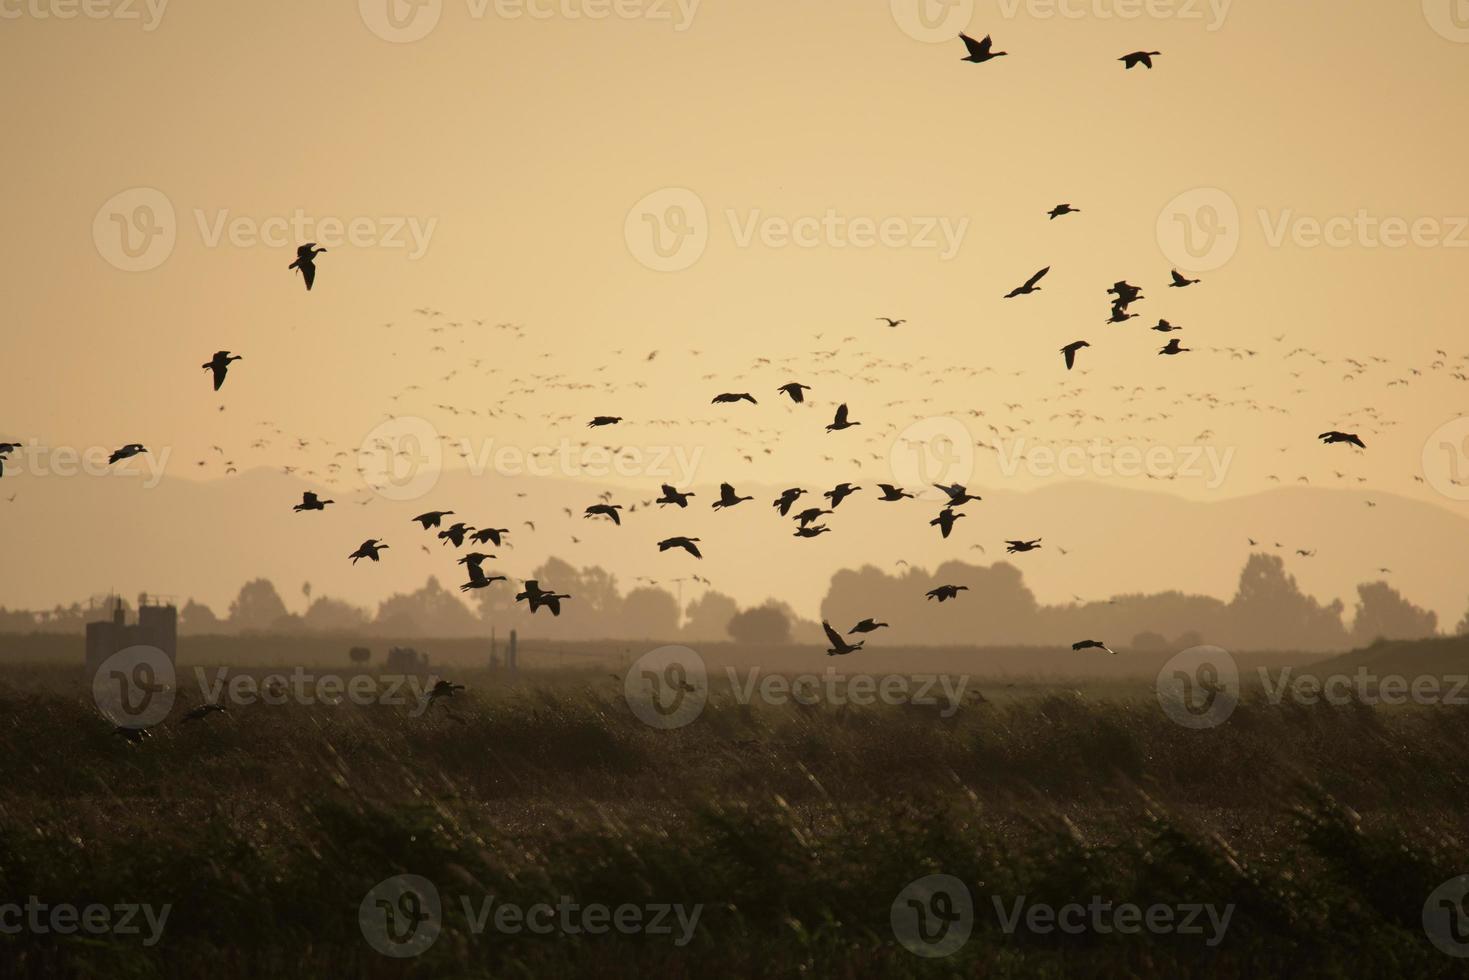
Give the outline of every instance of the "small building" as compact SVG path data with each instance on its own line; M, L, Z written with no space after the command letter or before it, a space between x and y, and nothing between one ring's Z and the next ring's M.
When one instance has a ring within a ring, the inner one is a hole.
M171 603L162 603L158 597L150 597L145 593L138 598L137 622L127 624L124 603L120 597L114 598L111 618L86 624L86 654L87 676L94 676L99 666L115 653L133 646L143 645L155 647L167 655L171 663L176 665L177 653L177 608Z

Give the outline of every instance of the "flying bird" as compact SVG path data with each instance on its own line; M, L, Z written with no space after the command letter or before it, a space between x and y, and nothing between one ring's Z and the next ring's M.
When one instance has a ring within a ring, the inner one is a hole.
M228 351L221 350L216 352L209 361L203 364L202 369L213 371L213 389L218 392L224 382L228 371L229 364L243 358L238 355L233 355Z
M1186 352L1190 352L1192 349L1180 347L1181 341L1177 338L1171 338L1166 346L1162 348L1157 352L1161 355L1175 355Z
M929 599L936 599L941 603L956 598L959 591L968 591L968 586L942 585L927 592L926 595Z
M658 546L660 553L675 548L682 548L698 560L703 558L696 544L701 539L681 536L675 536L659 542Z
M1125 69L1130 70L1140 63L1150 70L1153 68L1152 57L1160 55L1162 52L1154 51L1136 51L1121 57L1117 60L1124 62Z
M456 548L462 547L466 536L473 529L462 522L456 522L448 528L439 532L437 537L453 544Z
M711 400L711 404L721 404L732 403L744 400L748 401L752 404L758 404L755 398L749 392L743 393L722 393L716 396Z
M1057 217L1075 213L1080 213L1080 209L1074 209L1070 204L1057 204L1048 214L1051 221Z
M324 510L327 505L335 503L335 501L330 499L326 500L319 499L317 494L313 492L307 491L302 493L302 502L293 507L293 512L299 512L311 510Z
M680 492L670 485L665 484L661 486L662 494L655 502L661 506L669 504L674 504L681 508L687 508L689 498L696 494L689 492Z
M617 424L622 421L622 417L604 416L597 416L587 423L587 427L599 427Z
M312 289L316 273L315 260L316 256L328 250L324 248L316 248L314 242L299 246L297 250L297 259L287 267L299 271L303 277L307 292Z
M793 403L801 404L804 400L803 391L809 390L809 386L796 382L791 382L779 387L776 391L787 394Z
M729 483L722 483L720 487L720 499L711 504L713 509L719 509L731 507L743 501L755 499L751 496L738 496L734 488Z
M508 528L484 528L477 530L469 539L479 544L490 543L497 547L502 545L502 535L510 533Z
M584 519L596 516L604 516L610 519L615 524L620 526L620 517L619 512L623 505L597 504L586 508L584 512Z
M859 422L852 422L848 420L848 407L844 402L837 407L833 422L825 427L827 432L842 430L862 424Z
M891 502L900 500L905 498L910 499L915 499L915 495L904 491L900 488L890 484L883 483L879 483L878 486L882 492L882 496L878 499L885 502Z
M1083 340L1071 343L1060 349L1064 356L1066 367L1068 371L1072 369L1074 365L1076 355L1079 350L1091 346L1088 342Z
M965 486L956 483L948 486L936 484L933 485L949 496L948 507L954 507L960 506L969 501L981 501L981 497L969 494Z
M1190 285L1199 283L1201 280L1196 278L1192 279L1187 278L1181 274L1176 269L1171 271L1171 277L1170 288L1184 288Z
M506 576L487 576L478 562L467 563L468 581L460 585L460 591L464 592L486 588L494 582L499 581L507 581Z
M560 600L572 598L571 596L542 590L536 580L526 580L525 585L525 590L517 594L516 601L526 601L533 615L541 606L550 609L553 615L559 617L560 613Z
M1365 444L1356 433L1346 433L1334 430L1322 433L1318 437L1325 444L1348 443L1365 450Z
M895 328L909 321L905 319L895 319L883 316L880 316L875 319L883 321L891 328Z
M777 509L782 517L788 516L790 508L798 498L806 492L801 488L788 488L778 497L773 502L772 506Z
M836 486L830 491L825 492L821 495L830 500L833 510L848 496L862 488L845 482Z
M1039 290L1038 282L1051 270L1049 266L1040 270L1036 273L1022 285L1011 290L1004 298L1011 298L1022 295L1027 295Z
M968 52L967 56L960 60L975 63L982 63L997 57L1004 56L1009 52L992 50L993 44L991 36L987 35L979 42L966 34L961 33L960 37L964 43Z
M850 633L869 633L881 628L888 628L889 624L885 622L876 622L871 618L864 618L848 631Z
M368 539L355 551L348 556L354 566L360 558L367 558L375 562L379 561L379 552L390 547L388 545L378 543L378 539Z
M1086 649L1100 649L1106 651L1107 653L1115 655L1114 651L1101 641L1091 640L1083 640L1072 644L1073 651L1080 651Z
M419 522L424 529L438 528L443 517L456 513L452 511L430 511L412 518L413 521Z
M934 519L929 522L930 526L939 526L943 538L948 538L956 520L967 515L960 512L955 512L951 507L946 507Z
M118 462L138 455L147 452L146 448L142 444L132 443L124 446L112 452L109 457L109 464L114 464Z
M831 646L827 651L828 656L846 655L862 649L866 641L859 641L855 644L849 643L827 622L823 621L823 628Z
M1041 548L1041 539L1035 539L1033 540L1007 540L1007 553L1023 553Z

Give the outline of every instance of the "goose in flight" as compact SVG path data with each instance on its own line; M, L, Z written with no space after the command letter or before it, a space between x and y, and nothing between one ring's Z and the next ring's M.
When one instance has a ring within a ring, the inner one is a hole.
M525 585L525 590L517 594L516 602L527 601L532 615L543 606L550 609L553 615L559 617L560 613L560 600L572 598L571 596L542 590L536 580L526 580Z
M838 431L862 424L859 422L852 422L848 420L848 407L845 403L841 403L837 408L833 422L825 427L827 432Z
M328 250L324 248L315 248L316 243L312 242L298 247L296 260L288 266L288 269L298 270L303 277L307 292L312 289L316 273L315 260L316 256Z
M1027 295L1039 290L1040 288L1037 284L1050 270L1049 266L1040 270L1036 273L1022 285L1011 290L1004 298L1011 298L1022 295Z
M601 427L616 424L622 422L622 417L604 416L597 416L587 423L587 427Z
M907 498L908 499L916 499L914 494L908 493L893 485L879 482L878 486L882 492L882 496L878 499L885 502L892 502Z
M755 398L749 392L743 393L722 393L716 396L711 400L711 404L722 404L733 403L744 400L754 404L758 404Z
M620 526L620 517L619 512L623 505L603 504L596 504L586 508L584 512L584 519L596 516L603 516L609 518L615 524Z
M1180 347L1181 341L1177 338L1171 338L1166 346L1159 350L1158 354L1171 356L1186 352L1190 352L1192 349Z
M1151 70L1153 66L1152 57L1159 56L1162 52L1154 51L1137 51L1125 55L1117 60L1124 62L1125 69L1129 70L1140 64Z
M830 501L833 510L847 497L862 488L845 482L836 486L830 491L825 492L821 495Z
M457 560L457 564L462 564L473 568L477 568L481 566L483 561L492 559L496 556L476 551L465 554Z
M1136 313L1128 313L1125 306L1119 302L1113 304L1111 316L1104 322L1111 323L1121 323L1140 315Z
M313 510L324 510L325 506L336 502L330 499L324 500L319 499L317 494L313 492L307 491L302 493L302 502L293 507L293 512L299 512Z
M810 386L795 382L790 382L779 387L777 391L785 394L790 398L792 402L798 404L803 403L804 399L803 391L808 390Z
M987 35L981 40L977 41L966 34L961 33L960 37L965 44L968 54L960 60L978 64L1009 53L1004 51L992 51L993 45L991 36Z
M1074 209L1071 205L1063 203L1057 205L1048 213L1051 221L1058 217L1074 213L1080 213L1080 209Z
M875 319L885 322L891 328L895 328L908 322L906 319L895 319L883 316L880 316Z
M957 597L959 591L968 591L968 586L942 585L925 593L928 599L936 599L941 603Z
M805 538L814 538L823 533L829 532L831 529L823 525L803 526L797 528L793 535L794 536Z
M355 551L348 556L354 566L360 558L367 558L375 562L379 561L379 552L390 547L385 544L380 544L378 539L368 539Z
M661 485L662 494L655 502L660 506L674 504L682 509L688 507L688 499L696 494L692 492L680 492L670 485Z
M948 495L948 507L954 507L961 506L965 503L971 501L979 502L983 499L976 495L969 494L965 486L956 483L948 486L936 484L933 485Z
M956 512L950 507L945 507L934 519L929 522L929 526L939 526L942 536L945 540L949 537L956 520L965 516L962 512Z
M1072 644L1073 651L1079 651L1087 649L1100 649L1106 651L1107 653L1115 655L1115 651L1111 649L1102 641L1090 640L1083 640Z
M805 527L814 522L823 516L832 514L833 510L827 510L817 507L813 507L802 511L796 515L795 519L800 527Z
M1107 290L1107 294L1115 296L1114 305L1126 306L1140 299L1144 298L1141 294L1141 287L1133 286L1124 280L1115 283Z
M466 685L454 683L447 680L438 680L427 693L427 701L432 702L440 698L451 698L458 692L466 690Z
M213 371L213 389L218 392L224 382L228 371L229 364L243 358L238 355L231 355L230 351L223 350L215 352L210 361L203 364L202 369Z
M675 536L659 542L658 546L660 553L675 548L682 548L698 560L703 558L696 544L701 539L682 536Z
M1194 279L1186 278L1175 269L1171 271L1171 277L1170 288L1184 288L1190 285L1199 283L1202 280L1195 278Z
M1334 430L1322 433L1318 437L1325 444L1348 443L1365 450L1365 444L1356 433L1347 433Z
M479 544L490 543L497 547L502 545L502 535L510 534L509 529L501 528L484 528L476 531L469 539Z
M439 527L443 517L456 513L452 511L430 511L417 516L411 519L420 523L422 528L426 530Z
M1035 539L1033 540L1007 540L1007 553L1023 553L1038 549L1040 548L1042 539Z
M467 563L467 572L470 579L465 583L460 585L460 591L464 592L486 588L494 582L499 581L507 581L507 577L498 575L488 577L478 562Z
M138 455L147 452L146 448L141 444L134 443L126 445L111 453L109 457L109 464L114 464L118 462Z
M1160 318L1157 325L1150 328L1152 330L1165 333L1179 331L1184 328L1173 324L1166 319Z
M451 543L457 548L463 546L466 535L473 529L462 522L456 522L448 528L439 532L437 538Z
M865 641L859 641L854 644L847 642L828 622L823 621L822 625L831 647L826 651L829 656L837 656L850 654L863 648Z
M889 628L889 624L885 622L876 622L871 618L864 618L847 632L852 633L869 633L881 628Z
M778 497L774 500L772 506L777 509L782 517L788 516L789 510L796 500L806 492L801 488L788 488Z
M1064 356L1066 367L1068 371L1072 369L1074 365L1076 355L1079 350L1090 346L1088 342L1083 340L1071 343L1060 349Z
M722 483L720 487L720 499L712 503L712 509L721 509L733 506L741 502L754 499L752 496L738 496L734 488L729 483Z

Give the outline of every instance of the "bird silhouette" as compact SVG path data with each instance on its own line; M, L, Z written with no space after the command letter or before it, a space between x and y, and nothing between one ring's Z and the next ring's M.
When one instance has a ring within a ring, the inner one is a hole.
M243 358L238 355L233 355L228 351L222 350L216 352L209 361L202 365L203 369L213 371L213 390L219 391L227 376L229 364Z
M462 522L456 522L448 528L439 532L437 538L453 544L457 548L463 546L466 535L473 529Z
M311 510L324 510L327 505L335 503L335 500L320 500L315 492L305 491L302 495L302 502L293 507L293 512L299 512Z
M452 511L430 511L417 516L411 519L420 523L422 528L426 530L439 527L443 517L456 513Z
M883 483L879 483L878 486L882 492L882 496L878 499L885 502L891 502L903 499L915 499L915 495L905 492L900 488L890 484Z
M790 508L798 498L806 492L801 488L788 488L774 500L772 506L777 509L782 517L788 516Z
M1048 212L1051 221L1058 217L1074 213L1080 213L1080 209L1074 209L1071 205L1063 203L1056 206Z
M830 645L826 653L830 656L846 655L864 648L865 641L859 641L854 644L848 642L835 630L831 626L829 622L823 621L822 625Z
M968 590L968 586L942 585L926 592L926 596L930 599L936 599L941 603L956 598L959 592Z
M1166 319L1160 319L1157 324L1149 329L1165 333L1179 331L1183 328L1173 324Z
M525 585L525 590L517 594L516 602L526 601L532 614L542 607L549 608L554 616L560 617L560 600L572 598L571 596L542 590L536 580L526 580Z
M655 501L659 506L674 504L681 508L687 508L689 499L696 494L689 492L680 492L670 485L664 483L661 487L662 495Z
M929 522L930 526L939 526L943 538L948 538L957 519L967 516L960 512L956 512L950 507L945 507L934 519Z
M793 535L794 536L805 538L813 538L830 531L830 528L820 525L815 525L811 526L802 526L797 528Z
M948 506L953 507L960 506L969 501L981 501L981 497L969 494L965 486L957 483L949 485L934 484L934 487L944 492L949 497Z
M1171 338L1166 346L1162 348L1157 353L1161 355L1175 355L1186 352L1190 352L1190 348L1183 348L1180 346L1181 342L1178 338Z
M849 630L848 633L869 633L881 628L889 628L889 624L885 622L876 622L871 618L864 618Z
M487 576L478 562L467 563L466 568L469 578L467 582L460 585L460 591L464 592L486 588L494 582L499 581L507 581L506 576Z
M1022 295L1027 295L1039 290L1038 282L1051 270L1049 266L1038 271L1022 285L1011 290L1004 298L1011 298Z
M348 556L354 566L360 558L367 558L374 562L379 562L379 551L389 548L389 545L379 543L378 539L368 539L355 551Z
M1072 644L1073 651L1080 651L1086 649L1101 649L1111 654L1116 655L1114 651L1101 641L1091 640L1083 640Z
M1072 369L1074 365L1076 355L1079 350L1091 346L1088 342L1083 340L1071 343L1060 349L1064 356L1064 360L1068 371Z
M848 406L844 403L838 406L833 422L825 427L827 432L838 431L855 426L860 425L860 422L851 422L848 418Z
M1137 51L1123 56L1117 60L1124 62L1125 69L1130 70L1140 63L1150 70L1153 68L1152 57L1160 55L1162 52L1154 51Z
M613 425L622 421L622 417L604 416L596 416L586 424L589 428Z
M1175 269L1171 271L1171 277L1170 288L1184 288L1190 285L1199 283L1202 280L1186 278Z
M454 683L447 680L438 680L431 689L427 692L426 697L430 703L441 698L451 698L458 692L466 690L466 685Z
M753 404L758 404L755 398L748 392L742 393L724 393L717 395L711 400L711 404L723 404L732 403L740 401L747 401Z
M313 286L316 274L315 260L316 256L328 250L324 248L315 248L316 243L312 242L297 247L297 259L287 267L299 271L303 278L306 290L310 291Z
M1365 444L1356 433L1347 433L1334 430L1322 433L1318 437L1325 444L1348 443L1365 450Z
M960 60L978 64L1009 53L1004 51L992 51L993 45L991 36L987 35L981 40L977 41L966 34L961 33L960 36L966 47L968 55Z
M847 497L862 488L845 482L836 486L831 490L823 493L822 496L826 498L830 501L833 510Z
M891 328L895 328L908 322L906 319L895 319L883 316L880 316L875 319L885 322Z
M796 382L790 382L779 387L777 391L785 394L790 398L792 402L798 404L803 403L804 399L803 391L809 390L809 386Z
M112 452L109 457L109 464L114 464L118 462L138 455L147 452L146 448L142 444L132 443L124 446Z
M1033 540L1007 540L1007 553L1024 553L1041 548L1041 539L1035 539Z
M498 548L502 545L502 536L511 533L505 528L483 528L477 530L469 539L479 544L491 543Z
M755 499L751 496L738 496L734 488L729 483L722 483L720 487L720 499L711 504L713 509L721 509L734 506L740 502Z
M682 548L698 560L703 558L696 544L701 539L681 536L676 536L658 542L659 552L667 551L673 548Z
M596 516L603 516L608 518L615 524L620 526L620 517L619 512L623 505L603 504L588 506L584 512L584 519Z

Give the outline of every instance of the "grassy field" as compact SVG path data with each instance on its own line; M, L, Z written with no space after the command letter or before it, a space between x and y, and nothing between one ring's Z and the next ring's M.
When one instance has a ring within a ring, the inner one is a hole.
M1193 731L1169 720L1144 677L1078 678L974 675L954 704L742 703L740 682L711 669L703 711L681 728L649 726L628 704L619 649L588 666L506 673L465 667L451 673L469 689L438 703L230 703L227 711L190 723L178 717L199 700L191 678L172 715L136 744L112 733L74 668L10 663L0 677L0 902L170 908L162 929L85 935L30 928L0 935L0 976L662 977L1464 976L1469 963L1437 949L1424 930L1424 904L1440 885L1469 870L1469 709L1452 706L1385 708L1267 703L1252 691L1220 727ZM1116 929L1106 914L1074 932L1051 928L1030 909L1092 903L1173 909L1175 925L1196 906L1227 913L1227 927ZM392 958L372 946L363 922L418 909L382 883L406 874L431 881L442 907L414 937L436 936L415 956ZM973 912L925 897L909 906L910 883L940 873L963 882ZM941 957L905 924L921 908L969 938ZM490 906L557 906L547 933L479 917ZM630 908L627 933L572 911Z

